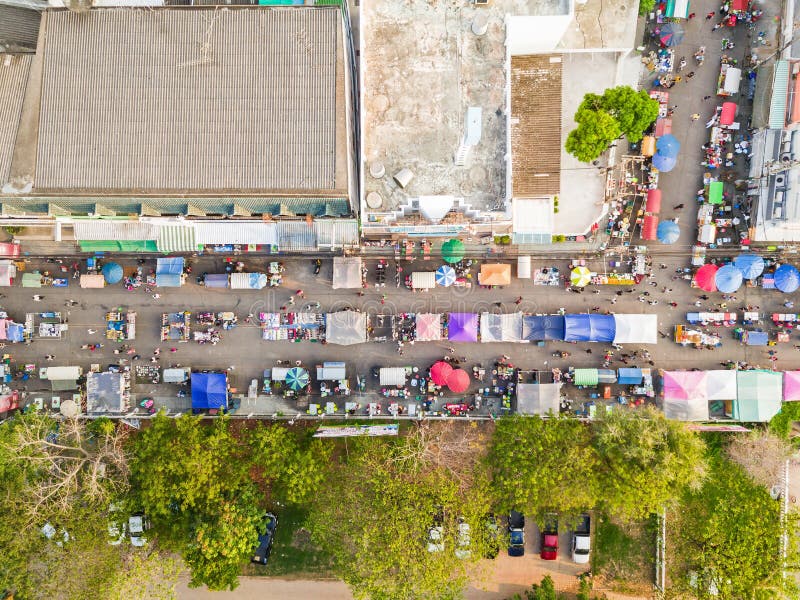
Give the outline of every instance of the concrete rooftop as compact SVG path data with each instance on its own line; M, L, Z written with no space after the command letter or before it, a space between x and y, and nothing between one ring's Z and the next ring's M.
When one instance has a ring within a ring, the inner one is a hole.
M375 214L389 213L421 195L450 195L463 198L465 204L482 211L503 210L506 193L506 29L505 16L555 16L568 14L572 0L494 0L489 7L476 7L472 4L432 3L427 0L377 1L361 5L363 105L364 196L375 191L382 197L382 207L366 211ZM636 3L623 0L591 0L575 8L576 13L555 53L574 50L632 48L635 33ZM465 119L468 107L482 108L481 138L478 144L472 148L463 166L457 166L453 158L465 133ZM571 100L564 96L566 121L562 118L562 139L567 133L573 110ZM392 177L406 167L415 176L404 189ZM599 91L614 84L615 71L604 70ZM385 175L375 178L369 170L377 162L385 168ZM485 33L477 36L472 29L476 19L486 25ZM564 80L563 89L571 96L579 93ZM573 165L561 163L569 178ZM592 89L598 76L590 73Z

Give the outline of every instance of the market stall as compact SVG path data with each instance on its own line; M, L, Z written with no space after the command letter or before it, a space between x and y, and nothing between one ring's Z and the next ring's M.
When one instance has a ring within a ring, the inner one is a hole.
M686 316L687 321L691 324L699 324L704 326L709 325L720 325L728 327L735 325L738 319L738 314L735 312L689 312Z
M160 337L161 341L167 341L188 342L191 336L190 332L191 312L184 312L166 313L162 315L162 323Z
M417 313L415 317L416 327L415 337L417 341L437 341L442 339L442 315L437 313Z
M85 288L96 289L104 288L106 284L105 279L102 274L82 274L80 277L79 284L81 288Z
M738 93L742 74L740 69L733 66L727 62L722 62L720 72L718 79L717 91L717 95L726 97Z
M118 310L106 313L106 337L111 340L120 341L134 340L136 331L136 312L131 311L125 312Z
M274 261L269 261L267 270L268 282L269 287L276 287L281 285L285 268L282 262Z
M564 340L565 330L565 321L563 315L523 315L523 329L522 336L524 340L535 342L553 340Z
M333 270L332 285L333 289L354 289L361 288L363 284L363 266L361 258L357 257L347 257L337 256L333 258Z
M506 286L511 284L511 264L496 264L482 264L478 277L478 283L482 286Z
M448 340L455 342L478 342L478 326L479 318L477 313L449 313L447 322Z
M523 341L522 335L523 325L523 316L521 312L497 314L495 313L483 312L480 317L480 334L481 342L519 342Z
M561 275L559 269L556 267L545 267L534 270L533 284L536 285L559 286L562 284Z
M520 255L517 259L517 278L524 279L531 279L531 255Z
M157 263L155 281L156 287L181 287L184 282L184 257L165 257L157 259Z
M683 346L687 346L691 345L697 348L703 348L705 347L712 348L721 346L721 340L718 335L708 334L700 330L694 329L689 329L681 325L676 325L674 332L674 341Z
M309 312L267 313L261 312L258 316L262 330L262 339L270 341L299 341L303 340L318 341L324 338L324 325L325 321L323 313Z
M229 279L230 276L226 273L222 273L218 274L205 274L202 279L202 284L208 288L225 289L230 286Z
M247 273L242 272L238 273L232 273L230 276L230 289L243 290L247 289L254 290L260 290L267 286L268 282L268 278L266 274L262 273Z
M707 421L709 417L709 399L707 393L707 376L705 371L665 371L663 376L664 413L667 418L682 421Z
M9 287L13 285L17 272L16 266L12 260L0 260L0 287Z
M192 409L196 411L207 410L214 412L227 409L228 403L228 390L227 377L226 373L220 372L192 372L190 381L191 383L191 399Z
M416 271L411 273L410 286L412 290L428 290L433 289L436 285L436 273L433 271L422 272Z
M367 314L362 312L351 310L325 314L325 338L328 344L347 345L357 344L366 342L367 331Z

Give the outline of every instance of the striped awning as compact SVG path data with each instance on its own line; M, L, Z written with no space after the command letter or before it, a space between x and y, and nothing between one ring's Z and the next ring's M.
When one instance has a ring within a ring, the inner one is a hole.
M112 240L141 241L156 240L158 236L158 227L151 222L129 221L118 221L102 219L94 219L90 220L76 220L73 224L75 238L80 241Z
M574 369L574 376L573 383L577 386L594 386L598 385L599 379L598 369L579 369Z
M788 88L789 76L789 63L785 60L779 60L775 64L772 95L769 112L769 127L772 129L779 129L783 128L785 124Z
M160 229L157 244L159 252L191 252L197 250L197 245L195 233L195 229L193 225L163 225Z

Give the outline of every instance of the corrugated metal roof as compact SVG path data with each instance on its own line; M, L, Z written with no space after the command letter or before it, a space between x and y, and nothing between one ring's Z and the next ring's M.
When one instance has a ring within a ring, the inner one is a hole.
M278 246L281 251L307 251L317 249L315 228L302 221L280 221L277 223L278 239Z
M147 222L124 222L104 220L96 220L76 221L73 225L75 239L80 241L119 240L134 241L157 240L159 234L157 225Z
M511 135L512 157L512 192L514 197L530 197L559 194L560 188L561 154L562 68L560 56L553 55L511 56Z
M789 74L789 63L785 60L778 60L775 65L775 69L772 94L770 105L769 118L769 127L772 129L780 129L784 127L786 120L786 114Z
M197 250L197 244L195 236L195 229L193 225L162 225L159 230L159 235L157 241L158 250L162 252L189 252Z
M41 15L39 11L14 6L0 5L0 50L10 51L14 52L35 50L37 44Z
M273 223L238 221L217 221L213 222L198 222L194 223L196 230L196 240L198 244L248 244L273 245L278 243L277 225Z
M337 106L337 81L342 72L341 17L338 8L294 8L287 9L171 10L104 9L77 14L69 11L47 12L43 48L44 65L35 186L40 189L277 190L345 189L345 182L336 182L337 138L347 133L336 125L348 107L343 101Z
M359 231L357 219L350 220L337 219L335 220L320 220L314 222L314 228L316 233L318 246L330 246L335 247L359 245Z
M25 93L27 85L28 76L33 57L30 53L20 55L0 55L0 187L7 182ZM9 65L5 66L8 59Z

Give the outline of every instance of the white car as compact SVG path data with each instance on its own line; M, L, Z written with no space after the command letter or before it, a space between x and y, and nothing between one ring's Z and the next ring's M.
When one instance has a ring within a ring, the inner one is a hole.
M471 541L469 524L460 520L458 524L458 529L455 554L456 558L463 560L469 558L471 552L469 548Z
M591 538L590 515L583 513L580 518L580 522L573 532L571 548L571 554L573 562L580 564L587 564L590 558L591 544Z
M128 531L130 535L131 544L135 547L142 547L147 544L147 540L143 533L149 528L149 524L146 519L143 513L137 513L130 516L128 522Z
M440 552L444 551L444 543L443 528L441 525L437 525L430 528L428 534L428 539L427 550L431 553Z

